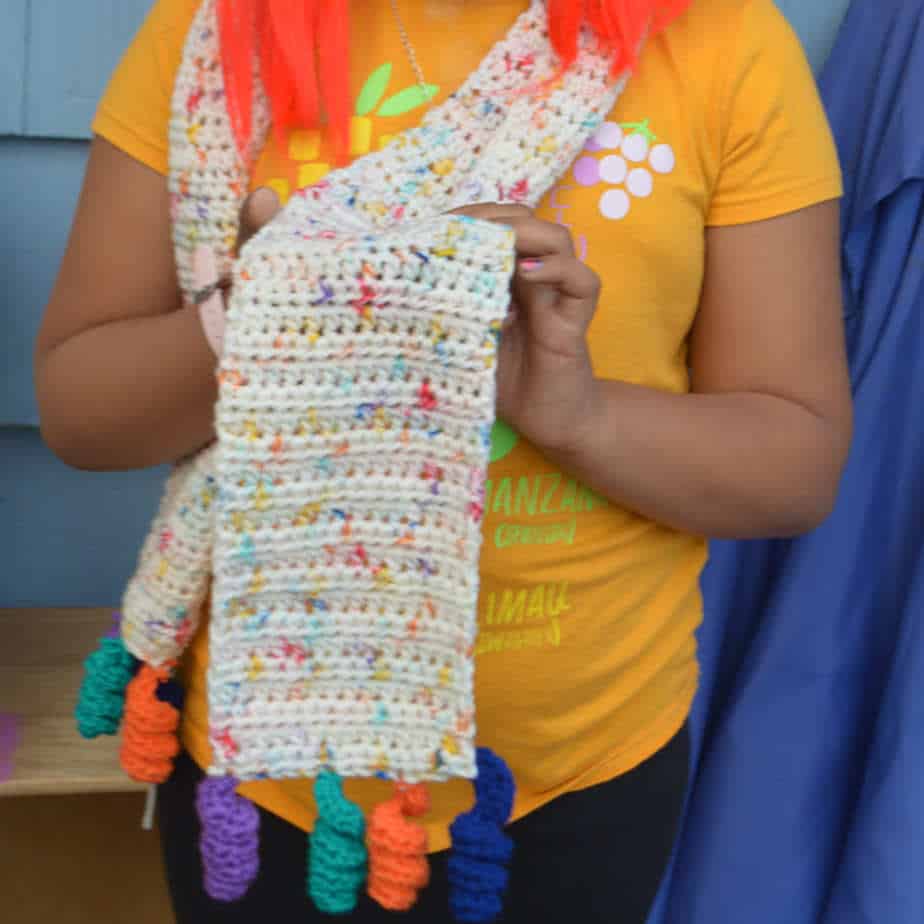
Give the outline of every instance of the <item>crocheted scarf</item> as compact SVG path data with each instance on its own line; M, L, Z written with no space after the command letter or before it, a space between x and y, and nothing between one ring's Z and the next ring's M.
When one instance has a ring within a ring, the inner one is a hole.
M215 0L204 0L191 27L172 100L169 183L176 259L182 292L192 299L196 248L209 248L232 282L216 412L217 443L176 467L124 597L120 638L107 638L89 663L78 718L87 734L114 731L122 715L120 692L130 676L124 710L123 765L137 780L162 781L171 771L180 696L171 673L190 639L212 578L208 690L213 763L200 794L206 886L218 898L238 898L256 874L256 809L234 793L234 780L314 778L319 812L309 863L309 893L324 911L349 912L368 870L369 890L385 907L408 908L426 877L424 832L404 817L426 811L425 781L476 777L476 807L454 823L453 910L459 920L489 920L497 913L505 875L493 869L510 855L500 828L509 818L513 795L511 773L496 755L475 747L473 668L483 492L494 412L496 354L514 263L514 238L509 228L446 213L480 200L537 204L613 106L621 89L586 35L577 62L563 74L547 39L545 5L535 1L456 93L385 147L295 194L282 212L231 258L251 166L267 135L269 106L258 82L251 149L239 157L225 108ZM373 776L396 781L396 794L368 822L341 794L340 778Z

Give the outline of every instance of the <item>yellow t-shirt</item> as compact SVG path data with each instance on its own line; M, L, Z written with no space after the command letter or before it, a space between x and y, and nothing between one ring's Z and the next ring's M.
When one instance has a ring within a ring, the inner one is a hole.
M688 391L687 338L701 297L705 227L762 220L840 196L840 175L832 139L802 49L772 0L694 0L690 10L645 48L639 67L606 123L541 205L539 216L571 228L580 254L602 277L602 294L588 340L598 375L678 393ZM706 558L705 540L668 529L606 502L562 472L502 424L494 429L484 525L476 669L477 739L506 758L517 780L516 818L566 791L601 783L638 765L673 737L687 717L698 677L694 633L703 615L698 579ZM95 131L155 170L166 174L169 97L196 0L159 0L113 78L94 122ZM353 156L376 149L420 118L424 109L387 0L355 0L351 71L356 111L351 130ZM401 7L426 80L438 86L437 103L460 84L525 7L526 0L409 0ZM284 200L297 187L317 181L329 168L332 153L321 133L294 132L282 151L270 140L254 172L253 185L272 185ZM200 629L186 660L185 745L201 765L208 765L206 690L207 633ZM313 822L313 800L306 780L244 784L242 793L307 830ZM448 846L447 823L471 804L471 784L459 781L432 786L431 850ZM367 809L389 793L387 783L351 781L346 792Z

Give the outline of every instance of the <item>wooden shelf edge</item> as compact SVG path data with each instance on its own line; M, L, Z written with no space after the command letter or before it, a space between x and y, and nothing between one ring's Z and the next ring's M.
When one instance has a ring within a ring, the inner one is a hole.
M0 783L0 798L13 797L73 795L108 793L125 793L129 792L142 793L146 790L146 785L135 783L123 775L119 777L103 777L96 779L89 778L70 781L61 780L21 779L13 779Z
M77 732L74 710L83 673L83 661L112 623L112 610L108 608L0 609L0 627L5 643L0 649L0 711L16 716L18 744L11 756L12 775L0 782L0 797L71 795L86 793L143 792L144 787L129 780L119 765L119 738L106 736L94 741L83 740Z

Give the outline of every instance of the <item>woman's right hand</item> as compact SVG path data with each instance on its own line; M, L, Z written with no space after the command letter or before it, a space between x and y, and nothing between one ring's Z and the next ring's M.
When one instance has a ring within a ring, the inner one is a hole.
M239 254L244 245L264 226L276 216L282 207L277 195L270 187L259 187L248 196L241 209L238 236L235 248L235 254Z

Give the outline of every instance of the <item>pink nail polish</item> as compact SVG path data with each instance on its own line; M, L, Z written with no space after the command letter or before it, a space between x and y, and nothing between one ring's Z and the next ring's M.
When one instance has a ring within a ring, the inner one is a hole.
M543 260L536 258L526 258L519 261L519 269L526 273L535 272L543 266Z

